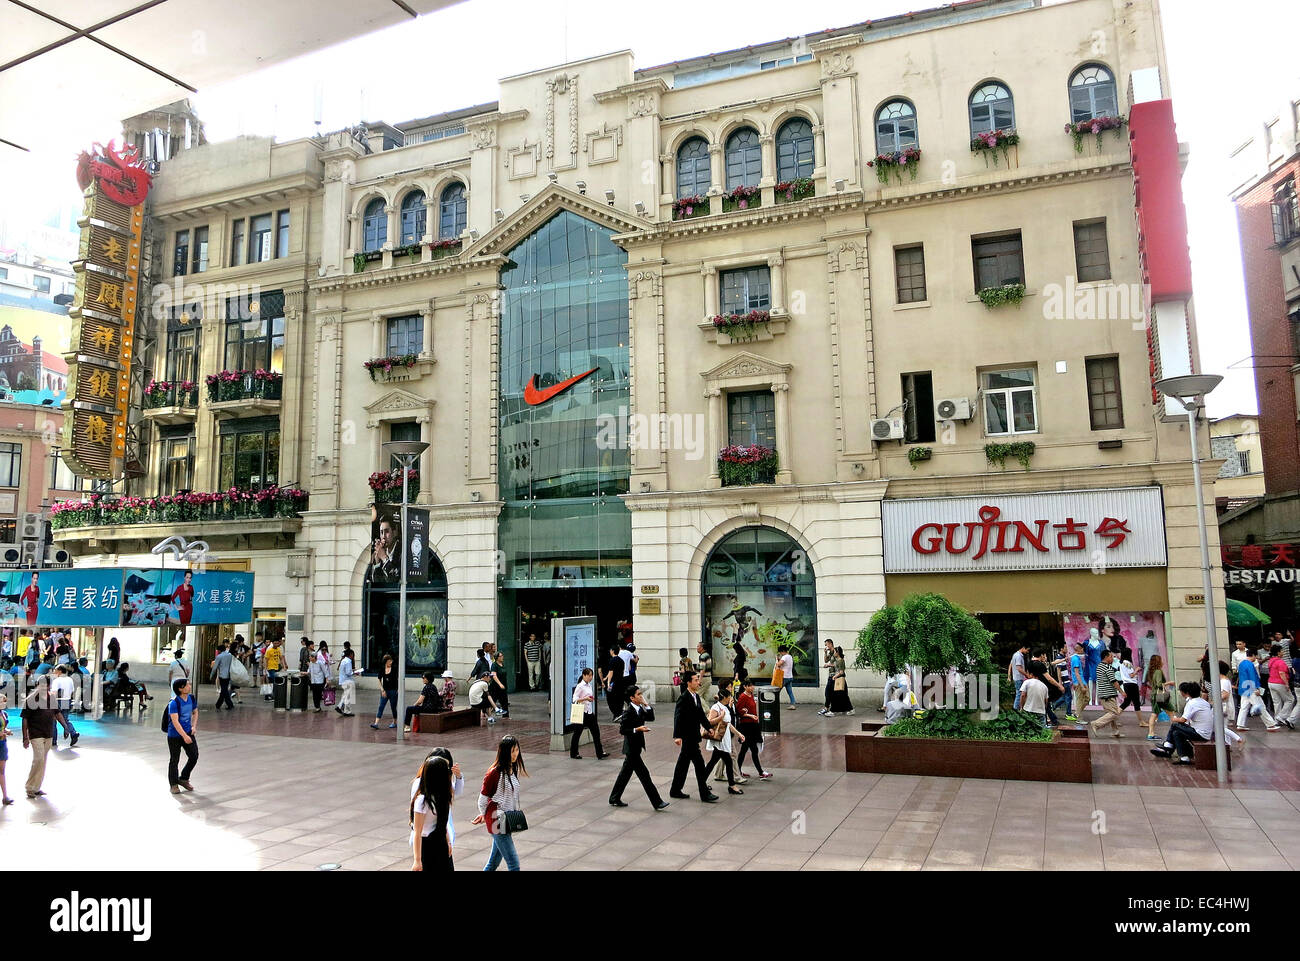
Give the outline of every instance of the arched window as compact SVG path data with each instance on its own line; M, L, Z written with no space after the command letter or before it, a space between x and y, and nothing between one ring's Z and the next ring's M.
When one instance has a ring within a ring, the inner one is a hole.
M425 194L419 190L413 190L406 195L402 201L400 209L401 227L401 245L410 245L419 243L425 232L426 219Z
M814 137L811 124L806 119L799 118L788 120L779 130L776 138L777 182L785 182L812 177L815 165L814 152Z
M990 82L980 86L972 93L969 106L971 134L972 139L982 133L992 132L997 130L1010 131L1014 129L1015 123L1012 94L1006 86L997 82Z
M714 675L727 674L735 655L735 644L740 643L746 652L746 669L757 677L769 676L775 664L777 643L790 643L795 666L794 685L816 685L818 659L816 586L812 563L799 543L779 530L761 526L743 528L730 534L716 545L705 562L702 580L703 643L714 662Z
M1075 71L1070 80L1069 92L1072 122L1076 123L1097 118L1118 116L1119 110L1116 84L1112 73L1105 67L1098 64L1087 64Z
M888 102L881 107L876 116L876 145L878 155L888 154L918 146L917 123L914 107L908 101L899 99Z
M439 231L438 235L440 239L453 239L460 236L467 227L467 204L464 184L454 183L443 190L440 200L439 211Z
M363 252L379 251L387 241L387 214L385 208L385 201L381 198L375 198L366 205L363 217Z
M762 176L761 165L761 148L757 132L750 128L744 128L731 134L726 143L725 153L726 187L728 191L740 186L757 187Z
M679 149L677 155L677 189L676 196L680 198L706 195L711 187L711 168L708 144L703 138L695 137L686 141Z

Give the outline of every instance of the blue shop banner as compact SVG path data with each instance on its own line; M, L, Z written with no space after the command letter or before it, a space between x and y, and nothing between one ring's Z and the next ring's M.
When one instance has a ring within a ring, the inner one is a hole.
M122 573L121 626L134 626L239 624L251 622L254 591L254 574L250 572L222 571L193 571L181 569L124 569Z
M103 569L50 569L38 571L0 571L0 624L12 625L43 626L118 627L121 605L122 571L116 568Z

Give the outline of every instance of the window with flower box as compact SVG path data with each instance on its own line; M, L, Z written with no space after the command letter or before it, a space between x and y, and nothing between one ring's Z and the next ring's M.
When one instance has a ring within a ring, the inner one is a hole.
M731 134L727 140L725 153L726 187L729 192L738 187L758 187L762 174L762 153L758 133L751 128L744 128Z
M380 250L387 241L387 214L385 208L385 201L381 198L375 198L366 205L363 216L363 252L375 252Z
M676 173L676 198L682 198L707 195L711 187L711 163L708 145L704 138L694 137L685 142L678 150Z
M159 495L168 495L191 490L193 486L193 451L194 439L192 435L186 435L162 438L162 461L160 466Z
M988 82L977 88L971 95L969 105L970 126L972 139L983 133L989 133L1000 130L1007 131L1014 129L1015 123L1013 98L1009 88L998 82Z
M423 349L423 316L418 314L389 317L386 322L387 332L387 356L392 357L400 357L420 354Z
M439 205L439 240L450 240L460 237L467 227L467 200L464 184L454 183L442 190Z
M1037 433L1038 427L1037 422L1035 372L1033 368L985 371L981 376L985 419L985 432L987 436L1027 433Z
M914 107L907 100L897 99L884 104L877 113L876 122L876 142L878 155L892 154L918 145L917 121Z
M1116 84L1112 73L1105 67L1099 64L1086 64L1073 73L1070 80L1069 93L1072 123L1077 123L1087 120L1118 115L1119 110Z
M405 246L418 244L424 236L427 216L424 192L417 189L409 192L402 200L400 210L401 236L401 244Z
M281 290L273 290L254 295L229 298L226 303L224 369L228 371L268 370L277 373L283 373L285 341L284 296Z
M408 442L421 440L421 425L415 421L408 422L395 422L389 424L389 441L394 442ZM400 479L401 460L395 456L390 456L390 462L389 467L390 471L398 471L397 475Z
M723 316L746 314L754 310L769 310L771 306L771 293L770 268L766 266L720 271L721 312Z
M223 422L220 441L219 476L222 491L233 487L243 490L269 487L277 485L280 447L280 432L278 418L256 418L244 420L232 420Z
M806 119L796 118L788 121L782 125L777 134L776 141L777 176L778 181L785 182L811 178L815 167L814 136L812 126Z
M1025 283L1021 232L1016 232L972 239L972 250L975 273L975 293L1008 285Z

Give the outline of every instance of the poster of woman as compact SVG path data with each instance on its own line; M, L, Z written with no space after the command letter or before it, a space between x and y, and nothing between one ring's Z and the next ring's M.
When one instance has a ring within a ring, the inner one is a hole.
M1166 649L1164 613L1160 612L1094 612L1090 613L1067 613L1062 616L1064 639L1070 653L1074 652L1076 644L1082 644L1087 652L1091 638L1101 642L1101 648L1115 651L1117 656L1132 663L1135 677L1143 678L1152 654L1158 654L1165 664L1170 664Z

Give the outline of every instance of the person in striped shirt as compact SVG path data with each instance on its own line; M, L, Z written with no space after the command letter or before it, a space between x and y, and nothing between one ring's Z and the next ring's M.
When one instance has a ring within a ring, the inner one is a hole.
M1103 652L1101 661L1097 669L1097 696L1104 714L1089 725L1094 734L1100 734L1100 729L1108 725L1114 725L1113 737L1120 738L1125 736L1119 729L1119 722L1122 715L1119 707L1116 686L1116 672L1114 664L1114 652L1108 649Z

